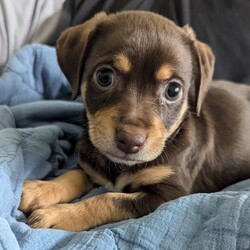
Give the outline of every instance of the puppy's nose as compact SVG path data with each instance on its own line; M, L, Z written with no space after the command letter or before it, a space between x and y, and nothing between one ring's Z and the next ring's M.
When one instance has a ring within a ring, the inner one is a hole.
M122 151L127 154L134 154L140 151L144 144L146 139L146 135L142 133L138 133L134 134L133 133L129 133L121 129L118 129L116 135L117 147Z

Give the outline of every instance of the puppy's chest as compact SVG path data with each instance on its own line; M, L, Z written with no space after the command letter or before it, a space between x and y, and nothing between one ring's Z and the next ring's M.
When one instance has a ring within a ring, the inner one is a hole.
M115 192L135 192L143 186L152 185L160 183L171 177L174 173L173 169L169 165L164 165L156 166L139 170L134 172L128 172L120 173L115 179L111 180L87 163L81 164L81 166L85 172L93 182L102 186L103 186L109 190Z
M115 178L113 178L113 180L110 179L103 174L92 167L88 164L83 164L82 167L91 180L92 181L97 184L101 186L103 186L110 191L116 192L120 192L125 191L123 190L127 188L131 189L132 185L134 187L136 186L131 184L133 184L133 174L126 173L120 174Z
M104 186L107 190L115 192L124 192L127 188L127 190L131 190L131 184L132 184L130 176L127 174L123 174L121 175L115 179L116 180L112 182L107 179L103 178L103 179L96 178L96 176L92 176L91 178L94 182L100 184L98 185Z

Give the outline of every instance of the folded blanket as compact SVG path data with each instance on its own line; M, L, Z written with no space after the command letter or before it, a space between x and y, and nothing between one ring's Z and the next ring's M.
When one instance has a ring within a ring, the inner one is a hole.
M184 197L161 205L155 212L141 218L105 225L86 232L75 233L52 229L32 229L25 223L26 219L25 215L18 209L23 181L27 178L42 179L57 175L76 164L76 158L74 154L74 147L77 140L81 135L82 111L83 104L79 101L70 101L70 88L64 76L58 67L54 48L40 45L31 45L24 48L11 59L0 78L0 198L0 249L133 249L250 249L250 229L249 225L250 215L250 180L236 184L221 192L209 194L197 194ZM87 196L96 195L105 191L102 187L93 191Z

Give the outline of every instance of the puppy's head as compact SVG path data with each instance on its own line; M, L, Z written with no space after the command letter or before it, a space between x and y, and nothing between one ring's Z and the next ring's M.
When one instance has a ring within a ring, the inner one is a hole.
M158 157L162 152L166 142L181 124L189 107L188 96L191 90L191 86L195 86L196 112L200 115L201 105L210 84L213 72L214 58L211 50L207 45L197 41L193 32L189 27L179 28L172 22L162 16L146 12L130 11L108 16L104 13L100 13L84 24L66 30L61 36L57 44L58 62L72 86L73 98L80 92L83 97L89 122L89 133L91 141L98 150L112 161L128 165L151 161Z

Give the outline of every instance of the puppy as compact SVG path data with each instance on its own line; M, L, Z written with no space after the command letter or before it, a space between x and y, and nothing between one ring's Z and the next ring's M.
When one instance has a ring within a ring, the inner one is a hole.
M49 181L25 181L20 208L25 213L31 212L27 223L34 228L55 228L73 231L87 230L106 223L141 217L152 212L162 203L196 192L214 192L236 182L250 177L250 87L220 81L212 82L215 57L207 45L196 40L194 33L188 26L181 28L162 16L148 12L130 11L107 15L101 12L82 25L67 29L61 36L57 43L57 52L59 64L71 84L74 98L80 93L83 98L87 123L78 147L79 157L79 166L57 178ZM85 194L97 185L102 185L111 191L73 204L66 203Z

